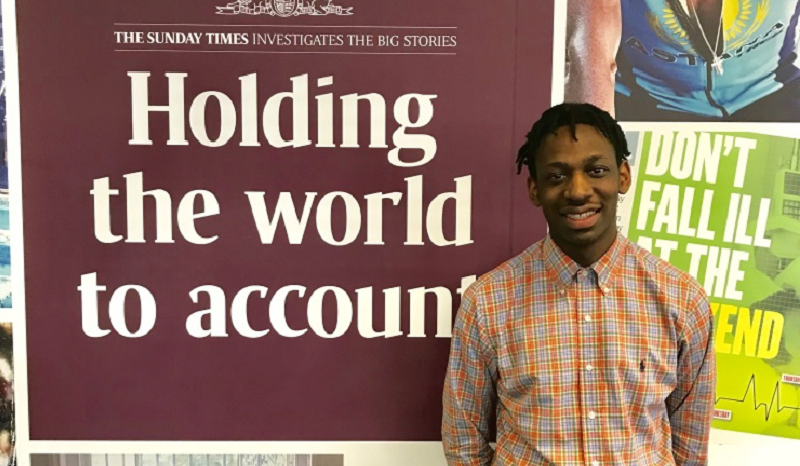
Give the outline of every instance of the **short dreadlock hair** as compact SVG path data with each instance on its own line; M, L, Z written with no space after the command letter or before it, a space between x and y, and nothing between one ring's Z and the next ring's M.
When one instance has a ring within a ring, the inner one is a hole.
M564 126L569 126L572 138L577 141L576 132L576 126L580 124L592 126L610 142L614 148L616 160L618 167L630 154L624 133L619 125L609 113L593 105L584 103L565 103L553 107L545 111L539 120L534 123L530 132L526 135L527 141L519 150L517 160L517 174L521 172L523 166L527 165L531 178L536 179L535 158L546 136L556 134L556 130Z

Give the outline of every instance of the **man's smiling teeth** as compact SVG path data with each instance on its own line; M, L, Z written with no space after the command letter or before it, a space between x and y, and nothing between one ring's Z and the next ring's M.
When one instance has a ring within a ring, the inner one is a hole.
M578 220L587 218L597 213L597 211L591 211L581 214L568 214L567 217L569 218Z

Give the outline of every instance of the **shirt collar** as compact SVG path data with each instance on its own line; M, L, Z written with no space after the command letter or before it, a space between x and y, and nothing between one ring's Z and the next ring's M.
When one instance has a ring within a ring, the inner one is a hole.
M550 274L551 279L555 280L558 288L562 288L570 285L579 271L584 269L560 249L548 234L544 240L543 249L546 266ZM606 293L613 278L614 273L619 266L623 253L627 246L628 241L622 234L618 233L613 244L603 256L585 269L591 269L597 274L599 287Z

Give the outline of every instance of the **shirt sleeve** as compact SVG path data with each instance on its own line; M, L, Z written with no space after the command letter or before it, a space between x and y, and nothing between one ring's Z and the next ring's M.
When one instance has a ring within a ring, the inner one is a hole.
M491 412L496 402L496 381L497 373L494 353L486 333L474 287L470 287L464 294L454 325L449 362L443 390L443 405L442 436L445 455L449 466L490 466L494 452L489 444Z
M677 466L704 466L708 464L708 441L715 400L716 363L713 345L713 318L705 292L701 288L690 302L686 310L684 326L680 335L677 376L677 387L669 396L666 401L672 433L672 452Z

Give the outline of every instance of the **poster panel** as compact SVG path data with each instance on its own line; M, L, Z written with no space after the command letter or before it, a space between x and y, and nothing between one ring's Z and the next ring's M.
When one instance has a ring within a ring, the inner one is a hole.
M0 466L16 466L16 455L15 451L16 439L14 384L13 327L11 323L0 323Z
M542 236L544 225L531 214L514 218L525 180L515 175L513 162L523 134L549 101L553 6L551 2L510 2L474 7L455 0L387 2L359 0L311 1L88 1L80 4L48 0L17 3L20 72L29 434L31 440L322 440L440 440L441 394L453 315L462 291L476 277Z
M344 455L336 454L119 454L32 454L30 465L35 466L344 466Z
M3 43L3 16L0 12L0 149L2 153L0 160L0 309L12 308L12 292L10 250L11 241L9 211L9 176L7 150L6 107L6 94L7 88L5 68L5 47Z
M705 121L800 122L800 69L798 65L798 22L800 3L796 0L618 0L608 1L570 0L566 34L565 101L590 102L610 111L621 121Z
M633 134L639 150L631 160L634 184L621 203L620 228L631 239L662 258L693 275L707 291L714 316L718 379L714 428L800 439L800 255L800 139L749 133L678 131L650 131Z

